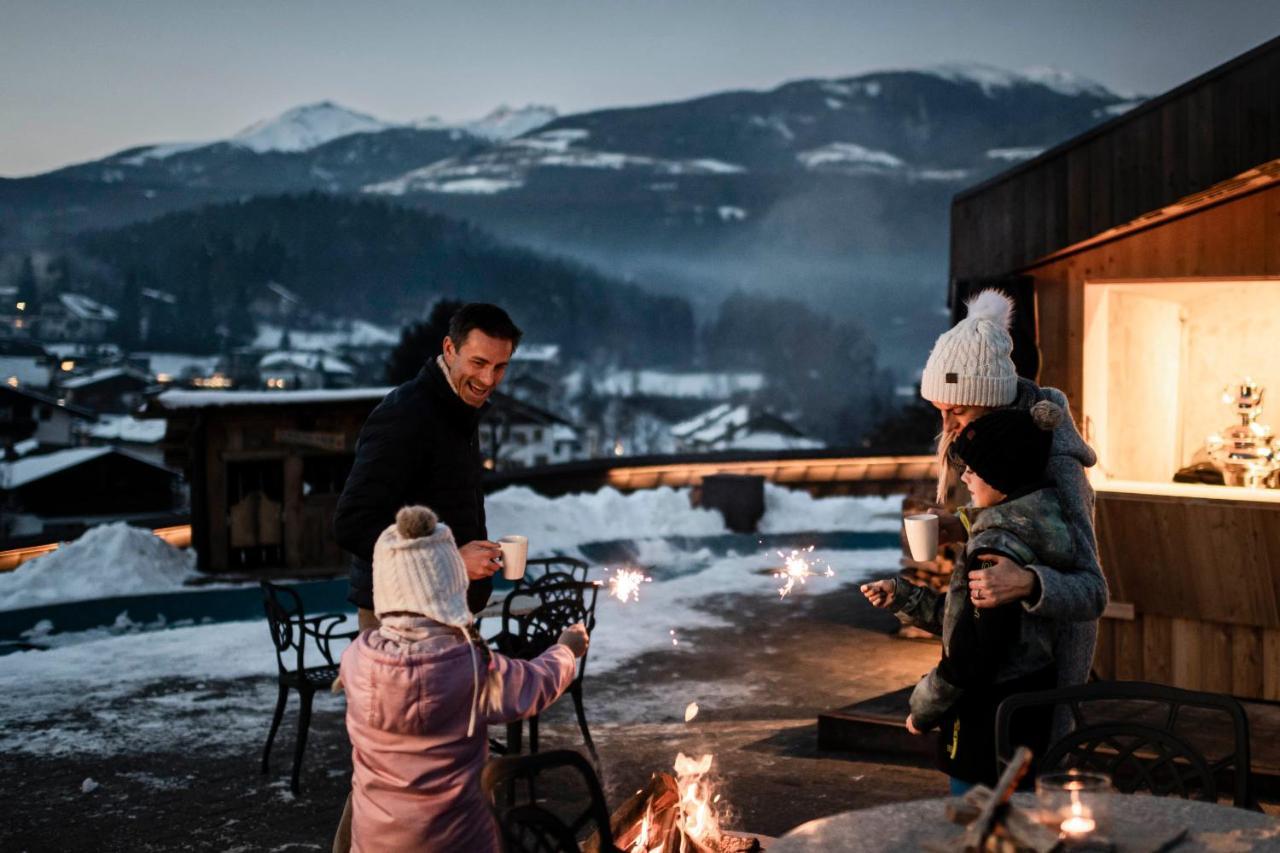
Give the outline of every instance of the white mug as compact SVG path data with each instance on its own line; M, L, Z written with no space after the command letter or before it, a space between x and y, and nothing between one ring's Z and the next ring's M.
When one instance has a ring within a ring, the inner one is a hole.
M528 550L528 538L520 535L509 535L501 538L498 543L501 549L503 569L503 577L508 580L520 580L524 575Z
M926 562L936 558L938 550L939 524L939 517L933 513L923 513L909 516L904 519L904 524L911 557L918 562Z

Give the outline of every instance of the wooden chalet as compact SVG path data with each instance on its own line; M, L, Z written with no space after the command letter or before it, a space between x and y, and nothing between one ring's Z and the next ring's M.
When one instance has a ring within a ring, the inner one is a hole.
M1235 414L1223 401L1223 390L1249 376L1280 404L1280 40L1276 39L954 198L951 239L951 304L958 319L966 296L991 285L1010 291L1018 305L1015 360L1021 372L1067 392L1075 419L1100 455L1093 477L1102 561L1114 603L1103 623L1095 668L1104 677L1142 680L1280 701L1280 489L1176 482L1174 475L1190 466L1210 434L1234 423ZM1260 419L1280 426L1279 404Z

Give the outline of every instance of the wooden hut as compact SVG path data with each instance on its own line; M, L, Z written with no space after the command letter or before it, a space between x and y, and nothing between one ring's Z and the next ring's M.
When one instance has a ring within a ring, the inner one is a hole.
M1223 388L1251 376L1280 403L1280 39L1275 40L956 197L952 210L951 305L958 318L967 294L995 285L1013 294L1018 306L1016 361L1021 371L1068 393L1075 418L1099 453L1100 464L1090 472L1098 495L1097 516L1102 560L1115 602L1103 624L1095 667L1102 676L1152 681L1280 701L1280 489L1174 482L1175 475L1194 461L1210 433L1233 423L1233 412L1222 404ZM1280 426L1280 405L1261 419Z
M168 464L185 469L191 493L192 543L198 553L198 567L205 572L336 569L345 563L332 534L332 516L354 457L354 445L362 424L390 388L359 388L340 390L288 391L167 391L150 400L141 416L166 418L165 457Z

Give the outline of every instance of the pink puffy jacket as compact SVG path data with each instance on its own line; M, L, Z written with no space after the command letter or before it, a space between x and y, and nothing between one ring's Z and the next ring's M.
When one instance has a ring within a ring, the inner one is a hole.
M495 654L487 674L477 652L460 635L417 643L408 652L375 629L363 632L341 656L341 676L347 699L346 720L353 754L352 853L379 851L422 851L499 853L499 835L480 785L481 771L488 757L487 726L532 716L554 703L575 676L575 657L567 647L557 644L533 661L517 661ZM468 733L475 698L474 732Z

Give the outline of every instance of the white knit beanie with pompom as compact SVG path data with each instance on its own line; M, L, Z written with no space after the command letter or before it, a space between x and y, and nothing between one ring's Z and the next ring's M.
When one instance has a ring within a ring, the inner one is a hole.
M375 613L380 619L390 612L422 615L442 624L466 628L474 620L465 600L468 583L465 567L450 529L438 520L434 512L425 506L409 506L401 509L396 515L396 523L386 528L375 543L373 557L373 599Z
M1011 356L1013 345L1010 333L1013 305L1008 296L998 290L985 290L968 302L968 316L938 337L922 374L921 395L933 403L993 407L1007 406L1014 401L1017 391L1017 375Z

